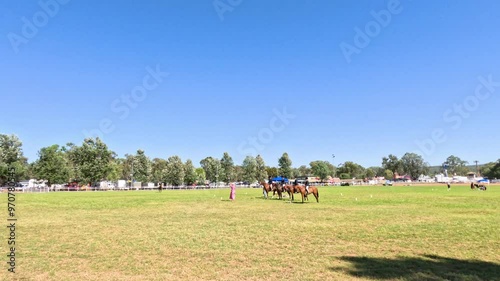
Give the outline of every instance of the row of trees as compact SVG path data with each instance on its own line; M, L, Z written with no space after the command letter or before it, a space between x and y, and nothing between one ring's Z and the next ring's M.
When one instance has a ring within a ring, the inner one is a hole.
M115 181L119 179L126 179L144 182L162 182L174 185L204 184L206 180L213 182L245 181L252 182L256 180L263 181L270 176L284 175L288 177L292 176L291 160L286 153L281 157L278 168L268 167L261 156L253 157L247 156L241 166L235 165L231 156L226 151L221 159L208 157L200 161L201 168L196 168L191 160L184 161L178 156L172 156L166 159L157 158L149 159L143 150L138 150L135 155L126 154L124 158L119 158L102 140L89 138L84 140L81 146L69 143L65 146L54 145L40 149L37 160L32 163L28 163L22 152L22 142L14 135L0 135L0 184L4 184L7 179L8 168L13 166L16 170L16 179L36 178L47 180L49 184L56 183L66 183L74 180L84 183L93 183L103 180Z
M206 157L199 162L200 167L196 168L191 160L184 161L178 156L172 156L165 159L158 158L150 159L143 150L139 150L133 155L126 154L124 158L119 158L102 140L89 138L84 140L80 146L70 143L65 146L54 145L40 149L37 161L28 163L22 152L22 142L14 135L0 135L0 185L6 182L8 167L15 167L17 179L36 178L46 180L50 183L65 183L75 179L83 183L94 183L103 179L114 181L121 179L134 180L142 182L162 182L174 185L183 185L202 184L206 181L215 182L245 181L247 182L264 181L269 177L284 176L288 178L294 178L300 176L315 176L325 181L328 177L338 176L342 179L384 177L391 180L396 175L408 175L414 179L423 174L428 174L430 167L421 156L413 153L407 153L400 158L392 154L382 159L382 166L366 168L356 163L348 161L336 167L327 161L313 161L307 166L293 167L289 155L285 152L278 160L278 167L268 166L260 155L256 157L247 156L241 165L236 165L228 152L224 153L220 159L212 157ZM463 175L468 172L467 162L453 155L445 159L450 173ZM500 160L482 166L482 174L492 178L500 178Z
M6 183L8 176L9 172L9 168L15 168L15 174L16 178L22 178L27 174L28 170L28 163L22 152L22 143L17 136L13 135L6 135L0 134L0 184Z
M387 178L392 178L396 174L402 175L405 174L410 176L415 179L422 174L426 175L430 173L430 167L421 156L414 153L407 153L403 156L399 160L397 156L391 154L387 157L384 157L382 161L382 167L385 169L384 174ZM468 166L468 162L463 160L456 156L451 155L444 162L441 170L447 169L449 175L458 175L465 176L470 170ZM484 176L498 177L498 175L483 172Z

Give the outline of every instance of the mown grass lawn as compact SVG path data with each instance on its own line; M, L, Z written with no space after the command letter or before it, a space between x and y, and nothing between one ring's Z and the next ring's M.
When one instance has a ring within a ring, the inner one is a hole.
M17 274L8 274L5 261L0 276L4 280L296 280L500 280L500 186L491 186L487 192L471 191L467 186L453 186L449 192L445 185L435 186L392 187L320 187L320 204L315 202L291 204L286 200L264 200L260 189L237 189L236 202L228 202L229 190L204 190L184 191L72 192L29 194L17 194ZM7 244L3 239L1 248L6 262ZM1 204L7 205L7 194L1 194ZM5 206L2 216L8 217Z

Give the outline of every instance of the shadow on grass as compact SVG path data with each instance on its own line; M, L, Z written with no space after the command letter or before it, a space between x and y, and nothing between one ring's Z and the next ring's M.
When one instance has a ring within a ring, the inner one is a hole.
M277 198L279 197L273 197L275 198L270 197L267 199L266 198L262 196L257 196L259 197L253 197L256 199L267 200L276 200L280 201L285 200L285 198L281 199Z
M285 198L280 199L277 197L273 197L275 198L269 197L268 199L262 196L257 196L259 197L254 197L254 199L266 200L273 201L282 201L286 203L301 204L305 203L303 204L309 203L308 199L303 202L296 199L294 201L290 201L290 198L283 197ZM315 200L310 202L313 203L311 202L317 203Z
M441 280L465 280L469 281L500 280L500 264L474 260L462 260L430 255L425 255L422 257L403 257L395 259L362 257L341 257L340 260L348 262L352 264L352 268L331 267L330 270L347 272L350 276L383 280L394 279L413 280L411 281L424 280L434 281Z

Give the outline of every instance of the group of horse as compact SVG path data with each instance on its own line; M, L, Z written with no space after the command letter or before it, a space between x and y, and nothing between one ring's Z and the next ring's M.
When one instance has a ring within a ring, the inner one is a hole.
M265 199L268 199L270 193L273 192L273 198L276 193L278 194L278 199L283 199L283 195L286 191L289 197L291 202L294 201L294 194L299 193L301 194L303 204L306 199L308 202L308 195L313 194L319 204L319 192L317 187L309 186L308 191L304 185L295 185L275 183L271 184L264 182L259 183L263 188L263 194Z

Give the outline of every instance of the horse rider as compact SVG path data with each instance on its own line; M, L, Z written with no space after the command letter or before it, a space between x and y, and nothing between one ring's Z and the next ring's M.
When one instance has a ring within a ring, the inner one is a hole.
M297 186L298 184L298 178L296 178L294 182L294 186Z
M309 187L309 182L307 177L306 179L305 185L306 189L306 196L309 192L309 189L308 191Z

